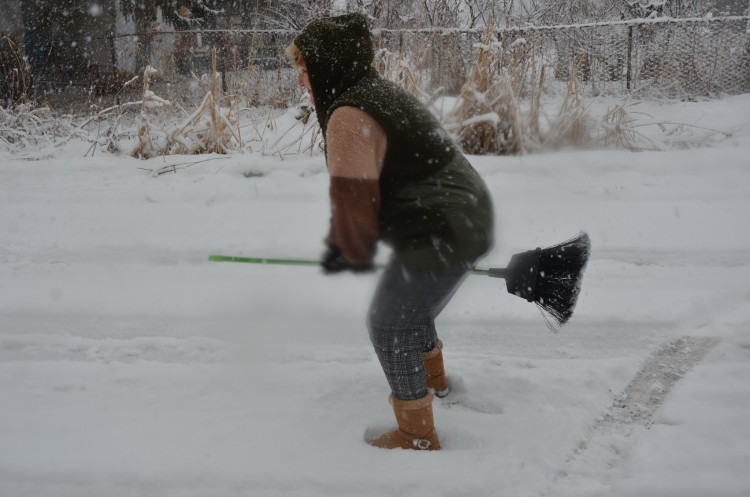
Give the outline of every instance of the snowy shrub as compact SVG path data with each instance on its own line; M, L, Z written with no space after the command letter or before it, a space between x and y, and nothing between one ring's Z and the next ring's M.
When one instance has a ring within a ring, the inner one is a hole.
M31 104L20 104L9 109L0 107L0 145L12 154L17 154L26 151L34 151L38 156L43 156L63 145L76 136L83 136L82 132L74 125L72 115L59 115L47 107L35 107Z
M216 153L225 154L235 149L242 148L243 144L239 131L239 124L231 106L221 107L219 74L214 70L211 87L198 108L179 124L165 129L164 125L157 126L152 123L149 114L150 110L172 105L168 101L157 96L149 88L150 79L157 71L149 66L144 72L144 91L137 137L137 143L132 153L134 157L146 159L162 155Z
M466 153L481 155L519 153L523 151L523 137L516 96L518 91L513 88L513 83L522 80L516 73L527 71L525 64L507 64L508 54L495 36L493 30L488 29L483 42L475 45L478 55L462 88L457 106L448 117L447 128L457 136L460 144Z
M624 105L618 105L613 109L608 111L602 119L598 130L605 146L611 146L633 150L639 148L638 143L643 136L633 129L633 119L628 112Z
M479 155L492 154L516 154L528 151L538 151L569 147L581 148L599 146L633 149L654 148L654 143L635 131L625 106L620 105L599 119L593 118L581 87L579 62L573 61L569 74L569 78L561 102L553 99L546 107L559 106L556 112L549 114L544 111L542 100L544 92L546 66L537 64L536 56L523 39L518 39L508 47L490 32L484 43L477 45L477 58L453 110L444 118L446 127L452 132L466 153Z
M549 125L546 131L539 136L540 140L539 145L541 149L557 148L567 146L582 147L591 142L595 122L590 115L579 87L578 80L578 65L574 63L571 72L571 76L567 85L567 90L556 117L547 120Z

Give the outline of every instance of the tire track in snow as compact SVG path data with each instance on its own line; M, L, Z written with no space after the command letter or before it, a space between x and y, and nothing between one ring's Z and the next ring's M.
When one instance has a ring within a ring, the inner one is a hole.
M555 475L550 487L542 496L578 495L605 495L610 483L605 473L627 457L630 444L623 442L639 427L650 427L654 422L654 416L676 384L718 344L720 339L716 337L702 337L684 336L666 344L648 359L605 415L601 417L568 457L563 466Z
M645 266L676 267L698 267L734 268L747 266L750 259L750 250L741 248L736 249L714 250L652 250L630 249L629 250L604 248L596 251L596 259L600 261L612 261L640 267Z

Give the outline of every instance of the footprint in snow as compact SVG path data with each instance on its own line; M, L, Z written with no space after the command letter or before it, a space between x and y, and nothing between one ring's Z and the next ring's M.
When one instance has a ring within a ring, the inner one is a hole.
M444 399L437 399L440 405L447 408L459 407L485 414L490 414L495 415L502 414L504 410L499 399L492 398L490 392L482 391L467 387L462 377L456 377L448 375L448 380L450 387L450 392Z

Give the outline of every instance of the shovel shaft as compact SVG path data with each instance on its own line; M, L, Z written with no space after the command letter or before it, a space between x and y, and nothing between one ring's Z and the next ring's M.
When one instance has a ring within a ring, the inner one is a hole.
M486 273L488 276L496 278L505 278L508 273L508 272L507 268L489 268Z
M229 262L242 263L261 264L284 265L320 266L320 261L315 260L295 259L263 258L240 257L236 256L214 255L209 255L209 261L218 262Z
M322 263L318 260L304 259L259 258L258 258L220 255L210 255L208 259L214 262L225 262L244 263L259 264L308 266L318 266ZM505 278L505 268L473 268L470 274L502 278ZM376 268L383 268L377 264Z

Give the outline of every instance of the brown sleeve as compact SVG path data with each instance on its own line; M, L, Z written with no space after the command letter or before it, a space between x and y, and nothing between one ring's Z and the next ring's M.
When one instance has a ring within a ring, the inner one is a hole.
M384 130L373 118L360 109L352 107L340 107L331 114L327 129L327 147L326 156L330 177L330 196L332 213L330 231L326 241L327 245L337 247L348 262L356 266L371 263L374 256L379 235L378 215L380 206L379 176L383 164L387 142Z
M374 256L379 235L378 213L380 206L380 197L379 184L377 180L352 178L333 176L330 179L330 196L332 212L331 221L331 229L326 241L329 246L333 246L339 249L346 260L353 265L357 266L371 263Z

